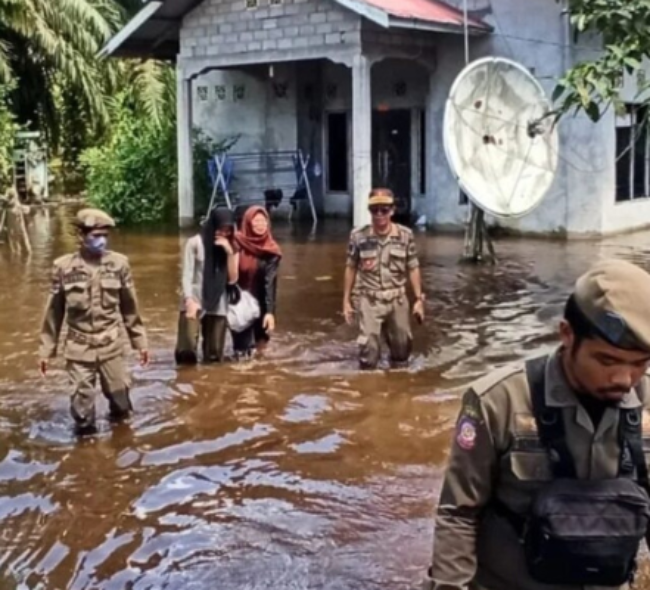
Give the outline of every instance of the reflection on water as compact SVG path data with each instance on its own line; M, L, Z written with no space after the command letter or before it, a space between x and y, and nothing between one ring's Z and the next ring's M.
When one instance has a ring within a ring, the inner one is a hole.
M38 376L35 357L39 325L52 259L76 246L69 217L63 210L34 218L30 229L35 245L31 260L11 259L3 246L0 255L0 428L3 444L0 463L0 587L40 589L208 588L233 589L337 589L408 588L420 581L430 556L431 518L461 390L470 379L495 366L554 345L554 327L572 281L595 257L617 254L646 265L646 235L571 244L514 240L497 245L502 261L497 267L473 268L456 264L462 244L458 238L417 235L426 287L428 323L416 329L416 357L410 370L361 374L356 369L354 331L343 324L339 311L347 227L325 223L314 237L302 229L279 225L278 237L285 250L279 296L279 332L265 358L247 364L176 369L173 359L181 237L175 232L117 232L111 245L130 257L155 357L150 368L142 371L133 358L135 415L130 424L112 429L103 421L99 437L78 443L72 437L68 406L68 388L62 363L57 361L47 381Z

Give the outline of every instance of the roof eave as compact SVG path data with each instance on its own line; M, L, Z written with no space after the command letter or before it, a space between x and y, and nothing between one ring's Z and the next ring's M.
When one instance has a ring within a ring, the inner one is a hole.
M163 5L163 1L159 0L152 0L145 5L119 32L115 34L99 52L99 57L108 57L113 55L122 45L126 41L156 13Z
M352 11L365 18L384 28L388 28L390 19L388 15L385 11L370 5L360 0L335 0L336 3L345 8Z
M413 19L393 17L389 17L388 27L393 28L402 28L414 30L418 30L441 33L452 33L456 34L464 32L464 28L462 24L433 22L417 19ZM492 28L486 24L482 27L479 27L469 22L468 33L473 36L485 35L492 32Z

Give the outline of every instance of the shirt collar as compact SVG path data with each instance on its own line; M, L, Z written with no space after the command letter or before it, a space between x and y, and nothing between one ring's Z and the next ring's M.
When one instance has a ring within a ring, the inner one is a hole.
M561 357L560 350L558 347L549 357L546 365L545 374L545 396L546 402L549 407L569 407L579 405L578 397L567 381L561 362ZM642 405L641 401L635 389L631 389L628 393L625 394L618 406L619 408L626 409L636 408Z

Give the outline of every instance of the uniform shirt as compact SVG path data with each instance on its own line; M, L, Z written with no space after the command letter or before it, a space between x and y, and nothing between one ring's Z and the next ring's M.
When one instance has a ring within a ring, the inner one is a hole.
M433 560L430 585L434 590L489 589L548 590L549 586L538 583L528 574L522 545L514 528L504 517L494 512L494 501L498 500L518 515L526 515L533 499L544 483L553 479L547 452L539 440L524 367L512 367L497 371L474 383L464 396L437 511ZM557 351L547 361L545 377L545 395L548 406L562 408L567 444L574 461L578 477L586 480L617 477L620 457L618 434L619 408L643 407L643 437L646 450L650 441L650 408L649 395L650 379L646 375L638 388L627 393L619 405L605 408L597 428L593 424L588 412L568 384ZM576 590L573 586L553 586L553 590Z
M91 362L107 360L123 353L124 347L121 328L123 324L132 346L135 350L145 350L147 346L146 333L138 311L136 294L129 264L126 256L113 252L106 252L96 264L87 262L79 253L66 255L56 260L53 267L50 293L46 306L41 332L40 359L55 357L64 317L67 318L68 333L65 345L65 358L72 361Z
M378 295L395 291L404 291L408 278L408 271L419 266L414 238L411 230L398 224L392 224L391 232L386 236L379 236L375 234L371 225L355 230L351 234L348 247L347 266L357 270L357 286L362 295Z

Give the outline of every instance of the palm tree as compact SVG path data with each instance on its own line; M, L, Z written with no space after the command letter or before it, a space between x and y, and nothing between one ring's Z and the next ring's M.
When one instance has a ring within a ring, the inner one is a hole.
M111 113L111 97L126 86L132 86L134 91L133 105L155 119L165 116L173 87L167 66L155 63L121 62L99 59L97 53L138 7L139 0L0 0L0 83L13 80L16 84L10 101L20 124L39 128L45 131L50 141L56 148L66 127L85 137L77 139L84 144L92 138L98 138L107 127Z

